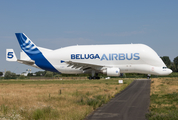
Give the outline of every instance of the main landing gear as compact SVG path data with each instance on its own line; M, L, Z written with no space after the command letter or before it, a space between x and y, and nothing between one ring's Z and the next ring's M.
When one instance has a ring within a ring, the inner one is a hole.
M90 81L92 79L100 79L100 77L96 76L91 77L93 76L89 76Z
M100 79L100 77L99 77L97 72L96 75L94 70L92 70L92 74L93 75L89 76L90 81L92 79Z

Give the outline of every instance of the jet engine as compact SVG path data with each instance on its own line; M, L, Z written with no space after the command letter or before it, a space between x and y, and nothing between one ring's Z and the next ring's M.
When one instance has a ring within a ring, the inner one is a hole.
M120 76L120 69L118 68L107 68L102 71L104 73L102 74L107 74L107 76Z

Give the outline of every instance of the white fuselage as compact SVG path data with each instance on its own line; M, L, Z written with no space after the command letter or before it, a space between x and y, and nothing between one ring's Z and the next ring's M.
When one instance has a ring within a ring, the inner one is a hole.
M170 74L173 70L168 69L164 63L153 49L143 44L120 44L118 45L88 45L72 46L59 49L52 51L47 52L43 52L43 54L48 60L59 72L69 74L78 74L86 72L78 68L78 69L70 67L66 67L68 66L65 62L61 63L61 59L63 61L70 61L87 64L91 64L100 66L104 66L102 67L95 68L99 71L104 67L110 68L111 67L119 68L120 69L120 73L141 73L145 74L162 75L166 75Z

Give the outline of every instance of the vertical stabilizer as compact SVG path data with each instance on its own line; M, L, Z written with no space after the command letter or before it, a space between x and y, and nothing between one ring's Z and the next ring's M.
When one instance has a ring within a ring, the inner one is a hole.
M41 53L35 44L23 33L16 33L16 36L20 45L21 48L29 57L33 55Z
M21 48L26 54L27 55L28 55L31 60L35 61L35 63L39 68L50 71L57 72L58 72L50 62L48 58L46 58L42 52L47 51L52 51L44 48L41 48L41 49L36 46L24 33L15 33Z
M31 60L27 54L23 51L21 52L20 53L20 60Z

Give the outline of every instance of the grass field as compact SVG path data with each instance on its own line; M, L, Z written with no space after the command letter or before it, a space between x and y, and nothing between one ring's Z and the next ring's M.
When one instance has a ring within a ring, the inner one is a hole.
M0 119L7 120L5 119L12 120L40 120L38 119L45 120L51 119L54 120L80 120L84 119L87 115L97 108L106 103L117 93L118 93L131 83L134 79L124 79L124 84L118 84L118 78L116 79L104 80L12 80L0 81Z
M145 116L150 120L178 120L178 77L173 78L173 77L171 78L153 78L151 82L150 102L150 112Z

